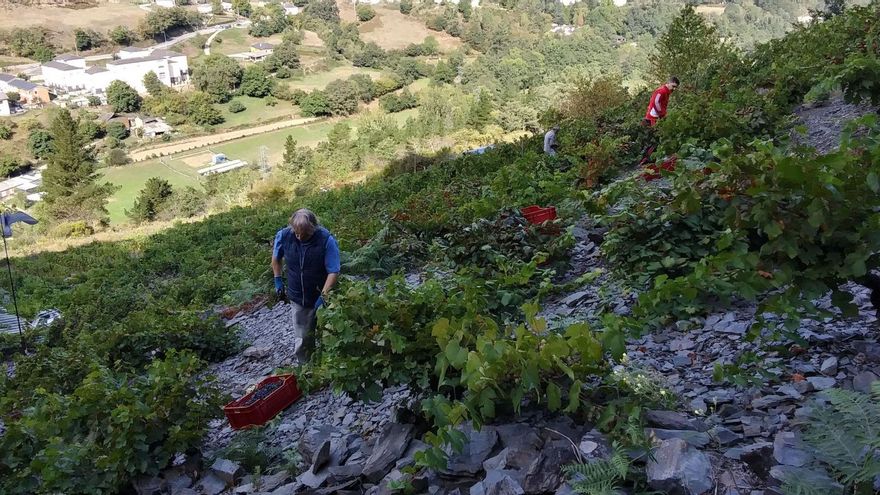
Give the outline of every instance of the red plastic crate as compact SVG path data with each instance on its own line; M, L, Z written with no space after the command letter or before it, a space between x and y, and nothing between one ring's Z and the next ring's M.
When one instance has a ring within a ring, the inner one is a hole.
M532 205L522 209L521 212L529 223L537 225L543 224L544 222L551 221L557 218L556 210L554 206L546 207L541 207L536 205Z
M260 382L254 390L244 396L225 405L223 410L232 428L236 430L252 426L260 426L264 424L301 397L302 393L298 386L295 375L290 374L267 377ZM283 382L281 386L266 397L246 406L242 406L265 384Z

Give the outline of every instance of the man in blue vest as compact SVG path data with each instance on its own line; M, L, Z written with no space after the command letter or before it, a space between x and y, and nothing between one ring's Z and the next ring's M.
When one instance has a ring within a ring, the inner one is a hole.
M340 257L337 242L327 229L320 226L314 213L307 209L299 209L291 216L288 227L283 228L276 234L271 264L276 292L282 299L286 296L291 305L293 328L296 336L302 340L300 346L294 355L301 364L309 360L315 347L315 335L317 320L316 310L323 304L323 298L336 283L340 270ZM286 270L287 286L285 291L282 273L282 260L286 260Z

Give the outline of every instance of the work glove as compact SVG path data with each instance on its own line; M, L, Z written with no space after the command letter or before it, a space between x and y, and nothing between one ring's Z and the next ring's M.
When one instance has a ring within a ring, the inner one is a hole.
M279 300L283 301L287 300L283 281L283 277L279 276L275 276L274 281L275 293Z

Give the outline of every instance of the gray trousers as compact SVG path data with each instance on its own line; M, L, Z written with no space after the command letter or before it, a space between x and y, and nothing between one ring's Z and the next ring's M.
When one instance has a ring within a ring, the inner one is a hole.
M317 320L316 308L307 308L293 301L289 301L292 327L294 332L294 336L300 340L299 346L295 352L294 356L299 364L304 364L309 361L315 348Z

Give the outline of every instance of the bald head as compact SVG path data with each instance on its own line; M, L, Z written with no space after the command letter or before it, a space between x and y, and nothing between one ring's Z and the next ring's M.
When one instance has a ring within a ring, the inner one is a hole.
M310 239L314 233L318 225L318 220L315 214L310 210L303 208L294 212L289 221L289 224L297 239L301 241L306 241Z

